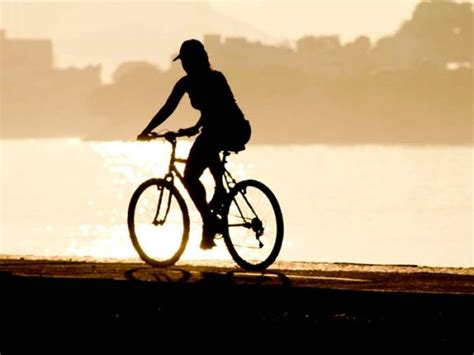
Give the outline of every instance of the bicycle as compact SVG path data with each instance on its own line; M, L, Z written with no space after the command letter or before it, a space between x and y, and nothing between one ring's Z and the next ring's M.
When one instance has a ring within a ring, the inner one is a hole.
M175 184L176 176L183 186L183 177L176 165L180 163L186 163L186 159L176 158L177 138L185 135L179 132L153 133L148 139L164 139L171 144L171 151L168 171L163 178L152 178L140 184L133 194L129 203L127 223L132 244L142 260L154 267L166 267L174 265L179 259L184 251L189 238L190 220L187 206L185 201ZM225 197L211 210L220 222L220 233L233 260L241 267L248 270L264 270L275 261L282 247L284 228L282 212L276 197L267 186L257 180L245 180L237 182L225 166L231 151L223 151L221 161L224 172L223 179L226 192Z

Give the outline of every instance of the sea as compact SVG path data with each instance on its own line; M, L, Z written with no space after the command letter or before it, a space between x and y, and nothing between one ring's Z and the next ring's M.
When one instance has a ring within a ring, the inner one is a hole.
M275 193L283 212L285 229L283 246L278 261L332 263L348 263L470 268L474 266L473 146L340 145L315 145L249 145L246 150L229 158L228 168L238 180L255 179L264 183ZM129 239L126 219L130 197L141 182L153 177L163 177L168 167L170 148L167 142L83 141L79 139L0 139L0 255L12 257L65 258L84 258L95 260L140 260ZM232 260L223 244L210 251L203 251L198 248L202 224L191 201L186 197L191 216L191 236L182 260ZM179 156L186 157L191 141L180 141L178 148ZM212 177L206 172L203 178L208 193L212 192Z

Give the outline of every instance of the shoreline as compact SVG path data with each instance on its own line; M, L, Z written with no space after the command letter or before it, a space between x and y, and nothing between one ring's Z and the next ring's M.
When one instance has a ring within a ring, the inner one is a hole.
M283 269L291 267L292 269L301 270L339 271L384 272L410 273L419 272L438 274L469 275L474 277L474 266L439 266L408 264L390 264L374 263L342 262L322 262L295 260L296 261L277 260L269 269ZM0 254L0 263L4 261L13 260L56 262L91 263L104 264L125 264L134 263L146 265L140 258L104 258L89 256L46 256L28 255ZM207 266L226 267L239 267L229 258L228 260L214 259L183 259L179 260L176 266L191 264L198 264Z

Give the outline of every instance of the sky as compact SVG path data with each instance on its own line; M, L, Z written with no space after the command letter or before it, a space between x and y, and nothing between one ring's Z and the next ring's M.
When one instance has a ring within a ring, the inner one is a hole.
M315 32L340 33L343 37L348 38L361 34L367 34L374 37L379 37L388 33L397 28L402 20L408 18L416 5L420 1L414 0L276 0L212 0L199 2L208 2L212 8L222 13L241 20L276 37L294 39L306 34L310 34ZM107 4L120 3L136 3L138 1L86 0L69 0L67 1L46 1L50 3L68 3L72 4L85 3ZM0 1L1 4L12 3L22 4L29 3L45 4L47 2L38 0L22 1ZM160 2L189 3L189 0L160 1L142 0L137 3L154 3ZM1 26L5 17L1 16L0 22Z
M176 52L181 41L191 37L200 38L207 33L221 33L224 37L240 36L274 45L279 44L294 45L295 41L305 35L339 35L343 43L362 35L367 35L374 41L395 32L403 21L409 19L418 1L412 0L278 0L214 0L194 2L186 1L112 1L108 0L30 1L1 1L0 27L6 30L7 38L47 38L53 41L56 67L83 66L101 64L106 81L121 62L132 60L146 60L166 69L170 64L170 59ZM165 4L167 11L160 11L157 3Z
M359 35L368 35L375 39L393 32L397 29L402 21L409 18L418 1L408 0L316 0L309 1L287 0L273 1L269 0L249 1L222 0L210 2L212 7L221 12L247 21L265 32L270 33L277 37L293 40L302 36L316 33L321 34L340 34L342 40L349 40Z

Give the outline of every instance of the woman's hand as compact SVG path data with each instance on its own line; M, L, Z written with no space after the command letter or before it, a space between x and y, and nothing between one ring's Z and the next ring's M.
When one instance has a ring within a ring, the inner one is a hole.
M199 127L195 126L193 126L188 128L182 129L181 128L178 132L178 134L183 135L190 137L199 133Z
M144 131L137 136L137 140L140 141L149 141L156 136L156 133L152 132L147 132L147 133Z
M138 142L139 141L142 141L149 140L149 137L147 133L141 132L137 137Z

